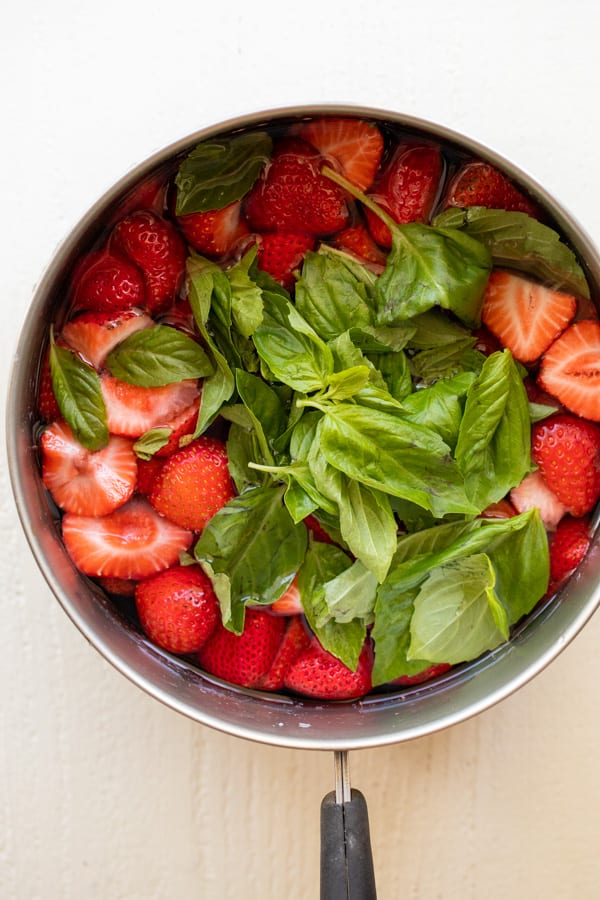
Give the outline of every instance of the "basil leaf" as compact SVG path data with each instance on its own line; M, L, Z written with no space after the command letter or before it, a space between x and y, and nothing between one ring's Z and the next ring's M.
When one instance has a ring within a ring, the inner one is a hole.
M161 426L149 430L139 437L133 445L133 449L137 456L142 459L147 460L151 459L154 454L168 444L170 438L172 433L172 428L165 426Z
M491 255L484 245L458 230L449 228L436 228L418 223L395 226L392 232L392 248L388 256L386 267L376 284L377 304L377 325L396 325L433 307L438 306L451 311L469 326L479 325L483 296L491 268Z
M464 415L461 422L455 454L457 463L464 477L468 496L480 510L504 497L508 491L522 480L530 469L530 436L531 430L527 394L510 351L492 353L486 360L480 374L474 381L467 394Z
M586 277L573 252L562 240L556 231L524 213L478 207L471 207L466 209L454 208L445 210L434 219L434 225L460 229L486 246L492 255L495 265L518 269L551 284L556 289L575 292L589 299L590 293Z
M410 319L409 324L413 332L409 340L409 348L417 350L422 350L444 346L468 338L472 338L470 331L442 310L436 307Z
M366 385L370 377L370 370L368 366L364 365L359 365L331 374L328 379L327 389L322 396L322 400L331 401L338 401L351 398Z
M78 441L88 450L95 451L103 448L108 444L109 438L105 406L98 374L93 367L85 363L74 353L56 344L51 336L49 357L52 385L55 396L62 415Z
M249 414L258 439L258 443L262 453L261 462L273 463L274 459L271 447L272 443L285 429L287 420L280 400L277 394L261 379L238 368L235 374L238 393Z
M381 374L384 381L392 397L396 400L403 400L412 393L413 389L411 374L408 356L403 351L392 353L381 353L374 357L374 363L377 367L377 371Z
M418 591L416 590L394 598L393 602L381 602L378 595L375 606L375 623L370 633L375 645L375 654L372 678L374 686L384 684L404 675L415 675L432 665L431 660L417 659L408 659L407 655L410 643L410 625L414 610L414 598Z
M375 354L386 353L390 351L399 351L403 349L415 334L415 327L408 322L404 324L395 326L375 326L351 327L349 333L352 340L364 353Z
M265 293L263 321L253 335L253 340L260 357L267 365L276 378L296 390L304 393L325 387L333 370L333 357L329 348L297 311L291 303L281 296Z
M486 651L491 650L508 639L508 622L506 613L495 593L495 574L489 557L482 553L442 566L432 571L423 582L414 601L414 612L411 622L411 640L407 658L426 658L435 663L448 663L453 664L476 658Z
M157 387L188 379L200 378L212 374L213 366L201 346L189 336L173 327L164 325L155 325L132 334L118 345L107 357L106 366L114 377L129 384L145 387Z
M239 635L243 629L246 602L270 604L279 598L287 588L300 567L306 551L307 539L306 526L293 523L283 503L283 486L251 488L234 498L213 516L205 527L194 549L194 556L209 576L220 603L223 625Z
M377 581L373 575L358 559L342 572L323 584L323 603L315 625L320 628L330 621L343 624L358 618L369 623L372 619L372 615L376 597Z
M237 263L227 270L226 274L231 286L231 307L232 323L240 334L245 338L249 338L261 323L263 314L263 308L262 291L249 274L249 270L256 258L257 250L256 244Z
M272 140L266 132L255 132L200 143L180 165L175 180L177 188L176 215L181 215L218 209L244 197L251 188L271 154Z
M534 509L526 527L517 530L508 534L502 539L491 544L486 551L492 562L496 573L496 591L508 613L509 624L513 624L532 610L534 606L546 593L549 579L549 547L548 538L538 510Z
M325 250L317 252L309 251L305 256L301 272L295 287L295 307L321 338L328 340L334 338L351 327L369 326L372 322L373 316L371 308L367 300L365 285L352 273L338 256L328 254Z
M402 398L407 420L423 425L436 431L448 446L453 450L457 441L463 413L464 398L475 379L474 373L465 372L445 380L438 381L426 389L416 391L409 396Z
M462 372L479 372L486 359L485 355L473 348L475 340L471 338L465 338L446 345L420 351L411 358L410 363L413 378L420 388L430 386L440 379L451 378Z
M350 477L372 488L410 500L442 517L448 513L472 514L477 511L466 496L462 476L450 455L448 447L436 433L420 425L409 423L387 413L349 404L339 404L327 409L321 425L320 448L327 462Z
M260 450L256 433L253 428L246 428L234 422L230 427L226 445L229 470L237 490L241 494L247 487L263 485L268 479L267 475L254 468L250 468L248 464L260 457Z

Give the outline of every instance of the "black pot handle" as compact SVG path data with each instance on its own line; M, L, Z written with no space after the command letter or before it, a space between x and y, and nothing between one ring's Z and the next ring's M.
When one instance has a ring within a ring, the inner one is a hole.
M321 805L321 900L376 900L376 889L372 856L367 805L364 796L357 790L351 789L349 781L347 755L346 751L336 751L336 790L326 795Z

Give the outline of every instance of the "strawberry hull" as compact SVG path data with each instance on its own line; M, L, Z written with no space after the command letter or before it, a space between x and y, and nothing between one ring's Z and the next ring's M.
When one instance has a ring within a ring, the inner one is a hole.
M234 734L288 746L342 749L390 743L423 735L467 718L512 692L544 667L587 621L600 599L593 566L597 555L595 539L579 569L577 582L568 582L562 592L568 603L552 597L517 626L518 640L497 648L493 656L456 666L450 674L401 692L377 693L365 701L330 703L260 694L223 683L202 673L188 658L176 659L148 642L135 622L125 624L114 602L73 567L57 529L57 513L43 489L36 458L37 420L37 377L47 348L49 324L54 322L57 334L71 312L62 305L72 271L83 254L101 251L129 198L159 177L172 181L182 160L202 141L218 138L234 130L248 133L270 120L274 134L283 134L290 124L313 117L357 117L380 124L387 143L413 137L442 145L449 177L459 170L464 161L474 157L500 169L525 197L529 197L584 262L593 297L598 296L600 268L596 251L581 228L542 188L497 154L440 126L396 114L366 109L322 107L261 113L194 134L142 164L105 195L75 229L53 261L36 294L20 340L10 391L7 434L11 475L17 505L31 548L51 589L80 630L112 664L149 693L197 720ZM356 217L352 200L345 198L349 213L339 203L333 225L307 223L311 238L323 228L347 229ZM179 300L180 267L168 280L169 304ZM269 233L279 227L278 220L268 218ZM155 216L169 216L163 208L154 209ZM156 303L165 303L162 293Z

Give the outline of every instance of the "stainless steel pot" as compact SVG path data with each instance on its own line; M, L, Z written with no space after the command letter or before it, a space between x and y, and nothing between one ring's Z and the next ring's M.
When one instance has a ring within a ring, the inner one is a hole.
M586 623L600 603L600 538L596 536L586 560L560 594L525 619L509 642L474 663L457 668L430 683L389 694L374 695L357 702L337 703L315 702L231 687L160 651L123 618L101 591L75 570L62 545L58 524L39 477L35 445L35 398L39 365L50 323L55 320L68 274L79 254L88 249L114 219L136 187L155 175L174 172L178 163L196 144L223 132L317 114L355 115L379 118L437 140L488 161L503 170L537 199L583 262L596 305L600 303L600 256L587 235L567 211L528 175L497 154L470 139L435 124L383 110L359 107L319 106L271 110L231 120L197 132L162 150L125 176L92 207L62 245L36 290L19 340L7 402L8 461L17 508L32 552L49 586L71 620L102 655L124 675L159 701L199 722L235 736L283 747L337 751L338 769L337 807L355 802L349 791L346 766L347 751L414 739L461 722L499 702L534 677L564 649ZM358 814L358 831L366 825L366 809ZM368 878L362 896L371 896Z

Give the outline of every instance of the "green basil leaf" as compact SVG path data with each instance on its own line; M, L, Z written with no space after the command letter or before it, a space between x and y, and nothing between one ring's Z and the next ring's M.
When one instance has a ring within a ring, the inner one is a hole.
M248 465L260 457L260 450L256 433L253 428L246 428L235 422L230 427L226 444L229 471L237 490L240 494L249 487L256 486L262 486L270 477L266 474Z
M232 323L240 334L245 338L249 338L260 324L262 320L263 310L262 290L248 273L257 255L257 248L255 244L237 263L227 270L226 274L231 286L231 309Z
M415 327L408 322L404 324L395 326L375 326L351 327L349 333L352 340L364 353L373 354L387 353L391 351L397 352L405 348L415 333Z
M294 524L283 503L283 486L251 488L234 498L213 516L205 527L194 549L195 557L210 577L220 603L223 625L239 635L243 629L246 602L269 604L278 599L285 591L298 571L305 555L307 543L306 526Z
M333 372L333 358L330 349L298 312L292 304L281 296L264 293L264 319L254 333L253 340L259 355L276 378L293 389L304 393L324 388Z
M480 510L504 497L510 489L520 482L530 470L530 439L531 429L527 395L520 375L509 350L491 354L486 360L479 376L474 380L467 394L464 415L461 422L455 454L457 463L464 477L468 496Z
M366 385L370 377L370 368L365 365L359 365L331 374L328 379L327 389L322 396L322 400L333 401L338 401L348 399L352 397Z
M157 387L188 379L200 378L212 374L213 366L201 346L191 337L171 326L155 325L132 334L118 345L107 357L106 365L113 376L127 383L144 387Z
M589 298L590 292L586 277L573 252L562 240L556 231L524 213L478 207L464 209L454 208L446 210L435 218L433 225L460 229L486 246L492 255L495 265L518 269L551 284L556 290L572 291Z
M409 423L387 413L349 404L338 404L327 409L321 425L320 448L327 462L350 477L377 490L407 499L430 510L438 517L451 513L472 514L477 511L466 496L462 476L450 455L449 448L436 433L420 425Z
M368 301L364 282L359 280L340 258L323 250L318 252L309 251L305 256L301 272L295 287L295 307L321 338L328 341L350 328L371 325L373 320L373 314Z
M432 665L431 660L417 659L409 660L407 655L410 643L410 625L414 610L414 598L417 593L417 589L395 597L393 603L380 601L379 595L375 605L375 621L371 634L375 647L375 654L372 678L374 686L384 684L404 675L415 675Z
M532 402L530 401L528 405L530 419L532 423L540 421L558 412L559 410L559 406L552 406L544 404Z
M107 445L109 438L105 406L102 394L99 376L93 367L85 363L74 353L58 345L51 338L49 360L53 390L62 415L78 441L87 449L93 451L101 449Z
M377 366L377 370L381 375L390 394L397 401L403 400L412 393L413 389L409 359L405 352L400 351L393 353L380 353L373 358L373 363Z
M377 587L377 579L358 559L342 572L324 583L323 604L316 622L317 627L321 628L330 621L334 621L339 624L345 624L357 619L371 622L375 602Z
M409 320L409 324L413 332L409 340L409 348L417 350L425 350L443 346L472 337L470 331L450 316L443 310L436 308L427 311Z
M181 215L218 209L244 197L251 188L271 154L272 140L266 132L254 132L199 143L180 165L175 180L177 188L176 215Z
M491 255L484 245L457 229L432 227L418 223L395 226L392 233L392 246L385 269L377 283L377 325L395 325L437 306L449 310L469 326L479 325L482 300L491 269Z
M509 623L512 625L532 610L535 605L547 592L549 577L549 549L548 538L538 510L533 509L527 526L509 533L502 539L491 544L486 550L496 571L496 591L508 613Z
M410 365L414 380L419 387L430 386L438 380L445 378L451 378L462 372L479 372L485 360L485 355L472 348L475 342L474 338L464 338L448 344L420 351L411 358Z
M258 439L258 444L261 449L261 458L257 462L273 463L272 442L283 433L286 427L287 421L283 407L277 394L261 378L239 369L235 373L237 391L249 414Z
M495 592L495 573L489 557L481 553L435 568L423 582L414 601L414 612L411 622L411 640L408 652L408 658L430 659L433 663L448 663L453 664L476 658L486 651L491 650L508 639L508 621L506 613Z
M403 399L407 420L423 425L437 432L444 441L453 450L458 438L463 413L464 399L476 377L474 373L465 372L445 380L438 381L429 387L415 392Z
M389 498L386 494L344 476L342 484L342 490L338 498L339 515L341 535L351 552L373 575L378 582L382 582L386 576L397 546L397 524L392 511Z
M151 459L156 452L168 444L170 438L172 433L172 429L166 426L153 428L146 432L137 439L133 445L133 449L137 456L142 459L147 460Z

